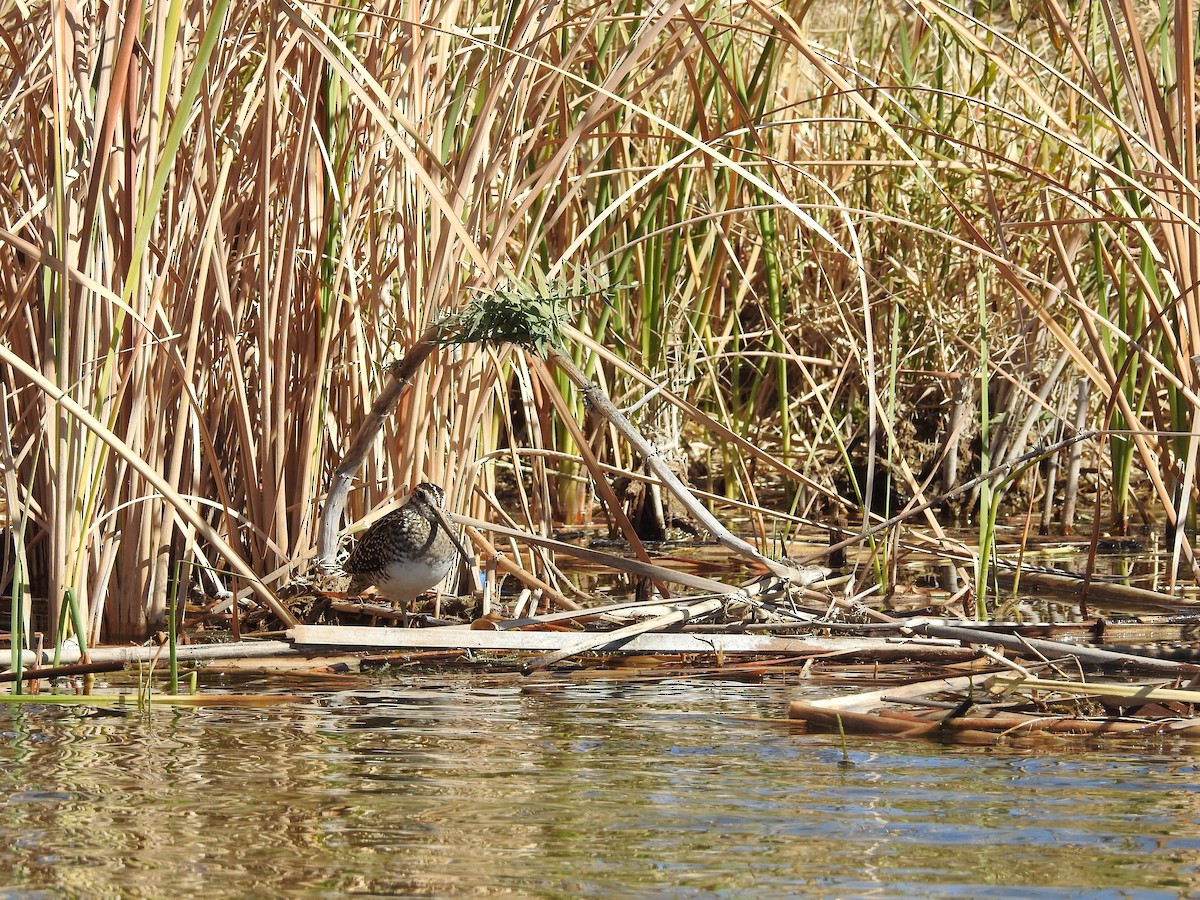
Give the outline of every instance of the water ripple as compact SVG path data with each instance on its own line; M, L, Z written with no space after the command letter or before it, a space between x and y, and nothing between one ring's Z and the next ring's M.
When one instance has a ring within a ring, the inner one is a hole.
M51 895L107 897L176 895L324 897L511 892L521 896L886 896L1175 897L1195 881L1200 857L1200 790L1195 782L1197 760L1187 749L1078 752L957 748L889 741L853 743L846 761L837 738L805 735L749 717L780 716L795 686L712 681L564 685L551 692L524 693L519 679L438 676L349 691L315 692L295 705L262 709L190 709L111 717L49 707L0 710L0 842L11 849L0 862L0 898Z

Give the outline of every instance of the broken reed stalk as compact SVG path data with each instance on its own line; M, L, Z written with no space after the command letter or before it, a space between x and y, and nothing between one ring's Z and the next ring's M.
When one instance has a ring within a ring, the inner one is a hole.
M942 643L922 641L899 642L875 638L812 638L740 634L694 634L675 631L660 631L613 639L617 632L605 632L606 641L595 648L598 652L613 653L692 655L775 654L830 657L851 656L880 661L961 662L975 652ZM578 644L580 633L557 630L494 630L321 625L299 626L286 632L295 645L316 652L333 648L374 649L396 651L406 648L422 650L447 650L465 654L476 651L521 652L549 652Z
M533 544L567 555L650 579L659 579L766 607L785 615L801 618L797 613L788 611L779 604L771 603L754 596L759 592L754 584L748 587L732 586L716 580L574 545L450 512L447 517L453 522L465 526L470 534L480 531L487 531ZM822 611L831 604L839 608L849 610L880 622L901 625L902 621L852 600L820 593L807 587L800 586L795 588L801 595L820 602Z
M289 642L264 640L221 644L196 644L177 647L177 656L180 661L192 661L268 657L293 655L298 652ZM159 645L147 646L99 647L91 649L89 654L95 664L118 662L123 663L150 662L159 660L167 650ZM78 661L78 650L74 647L74 654L64 651L63 657L73 663Z
M906 626L904 632L961 641L974 644L999 646L1011 650L1027 653L1032 652L1047 655L1071 656L1084 664L1103 667L1118 667L1126 671L1171 677L1200 675L1200 665L1160 659L1014 635L1000 634L967 627L952 626L929 622L916 621Z
M712 579L598 551L458 514L451 512L447 515L451 521L470 529L485 531L520 540L567 555L649 579L667 581L709 593L733 597L739 600L750 602L750 595L746 590Z
M318 535L317 565L326 571L335 568L338 538L347 499L352 483L373 443L421 365L439 346L440 326L429 326L402 358L389 367L387 380L358 429L353 440L342 461L335 471L321 512Z
M1131 707L1154 702L1175 702L1200 706L1200 692L1151 684L1100 683L1084 683L1012 674L1001 674L992 675L985 683L990 689L1000 689L1005 694L1021 690L1031 691L1036 690L1062 693L1072 695L1104 698L1115 704L1116 700L1126 701L1118 705Z
M1093 604L1118 608L1127 612L1137 611L1177 612L1183 609L1196 609L1198 604L1180 597L1133 586L1104 581L1089 581L1087 577L1032 570L1024 568L1019 570L1021 589L1038 588L1068 597L1085 598ZM1008 573L1001 572L998 576L1007 583L1015 578L1016 572Z
M808 705L838 711L865 712L885 701L885 697L892 701L900 701L913 700L940 693L947 693L970 690L980 682L979 675L970 675L945 678L938 678L900 685L889 686L881 689L813 701Z
M39 679L49 679L79 675L118 671L124 669L124 662L118 661L106 661L81 664L40 667L0 673L0 683Z
M582 345L600 359L612 365L617 372L650 390L718 439L786 477L792 479L839 506L855 506L821 482L809 477L740 435L683 397L664 387L607 347L574 327L565 324L562 330L564 336Z
M490 623L497 630L516 630L533 626L570 623L583 624L600 620L618 613L631 611L648 607L659 607L667 605L661 597L648 600L629 601L594 607L529 616L519 619L511 619ZM452 626L461 628L465 626Z
M1059 735L1096 736L1176 734L1200 735L1200 720L1191 719L1139 722L1114 719L1093 720L1080 718L1040 717L1021 714L1002 714L994 716L955 717L947 716L932 721L907 713L885 710L870 714L830 709L801 701L794 701L789 706L788 717L821 728L844 730L859 734L885 734L895 737L932 737L957 743L965 742L990 744L1007 737L1023 737L1042 732Z
M693 618L709 614L723 608L728 599L724 597L679 604L672 612L650 618L613 631L597 632L564 648L544 654L526 662L522 667L522 673L527 675L568 658L620 640L626 640L648 632L664 630L674 625L680 625Z
M643 457L647 466L696 521L703 525L719 543L736 553L752 559L783 579L805 586L824 577L824 571L814 567L807 569L778 562L765 556L749 543L729 532L697 499L674 473L653 446L633 425L598 386L594 383L563 353L554 346L548 349L548 358L575 384L589 407L616 428Z

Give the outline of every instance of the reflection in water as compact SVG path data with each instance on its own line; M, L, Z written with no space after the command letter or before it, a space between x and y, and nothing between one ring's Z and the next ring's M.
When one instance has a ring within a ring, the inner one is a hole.
M1200 800L1193 747L1181 745L1095 751L947 748L915 743L855 741L846 767L837 737L803 735L750 717L776 717L802 689L782 682L754 685L734 682L588 683L545 693L523 693L518 676L435 675L357 691L313 693L308 704L254 710L213 708L115 716L44 707L0 709L0 842L10 848L0 865L5 896L329 896L507 892L519 896L807 895L812 896L1078 896L1082 891L1173 897L1200 878Z

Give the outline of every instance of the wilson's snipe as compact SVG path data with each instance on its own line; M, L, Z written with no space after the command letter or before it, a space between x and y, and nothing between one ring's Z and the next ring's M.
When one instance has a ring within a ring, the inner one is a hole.
M423 592L439 583L451 570L459 553L464 552L455 535L450 531L442 509L445 497L443 489L435 484L424 482L417 485L404 505L380 519L365 532L344 565L344 571L352 576L347 592L352 597L373 584L381 597L402 602L406 621L410 604Z

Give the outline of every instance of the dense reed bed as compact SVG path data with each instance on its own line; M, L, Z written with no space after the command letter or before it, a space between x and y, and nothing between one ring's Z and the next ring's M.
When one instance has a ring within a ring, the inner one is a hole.
M399 353L474 298L507 285L536 299L568 284L566 352L699 485L754 509L766 484L792 518L755 517L765 543L799 521L864 520L872 498L886 514L1088 425L1104 432L1083 450L1095 474L1088 492L1069 486L1080 456L986 487L959 513L983 524L983 546L1006 492L1053 528L1072 525L1077 495L1095 502L1080 513L1104 529L1191 519L1196 489L1200 306L1194 14L1188 1L1153 10L1126 2L1010 4L983 17L938 2L825 4L451 2L335 4L231 1L110 4L62 2L0 5L0 122L10 150L0 161L0 455L12 550L4 561L14 600L45 596L51 622L72 589L74 616L90 639L138 637L161 625L176 581L203 567L266 598L313 559L322 495ZM612 428L595 425L564 369L513 343L440 344L382 427L348 500L350 522L373 516L418 479L445 483L454 508L547 534L556 522L588 522L616 499L589 475L603 465L639 477L641 462ZM550 559L513 544L522 567L570 593ZM1175 561L1195 575L1187 530L1173 528Z

